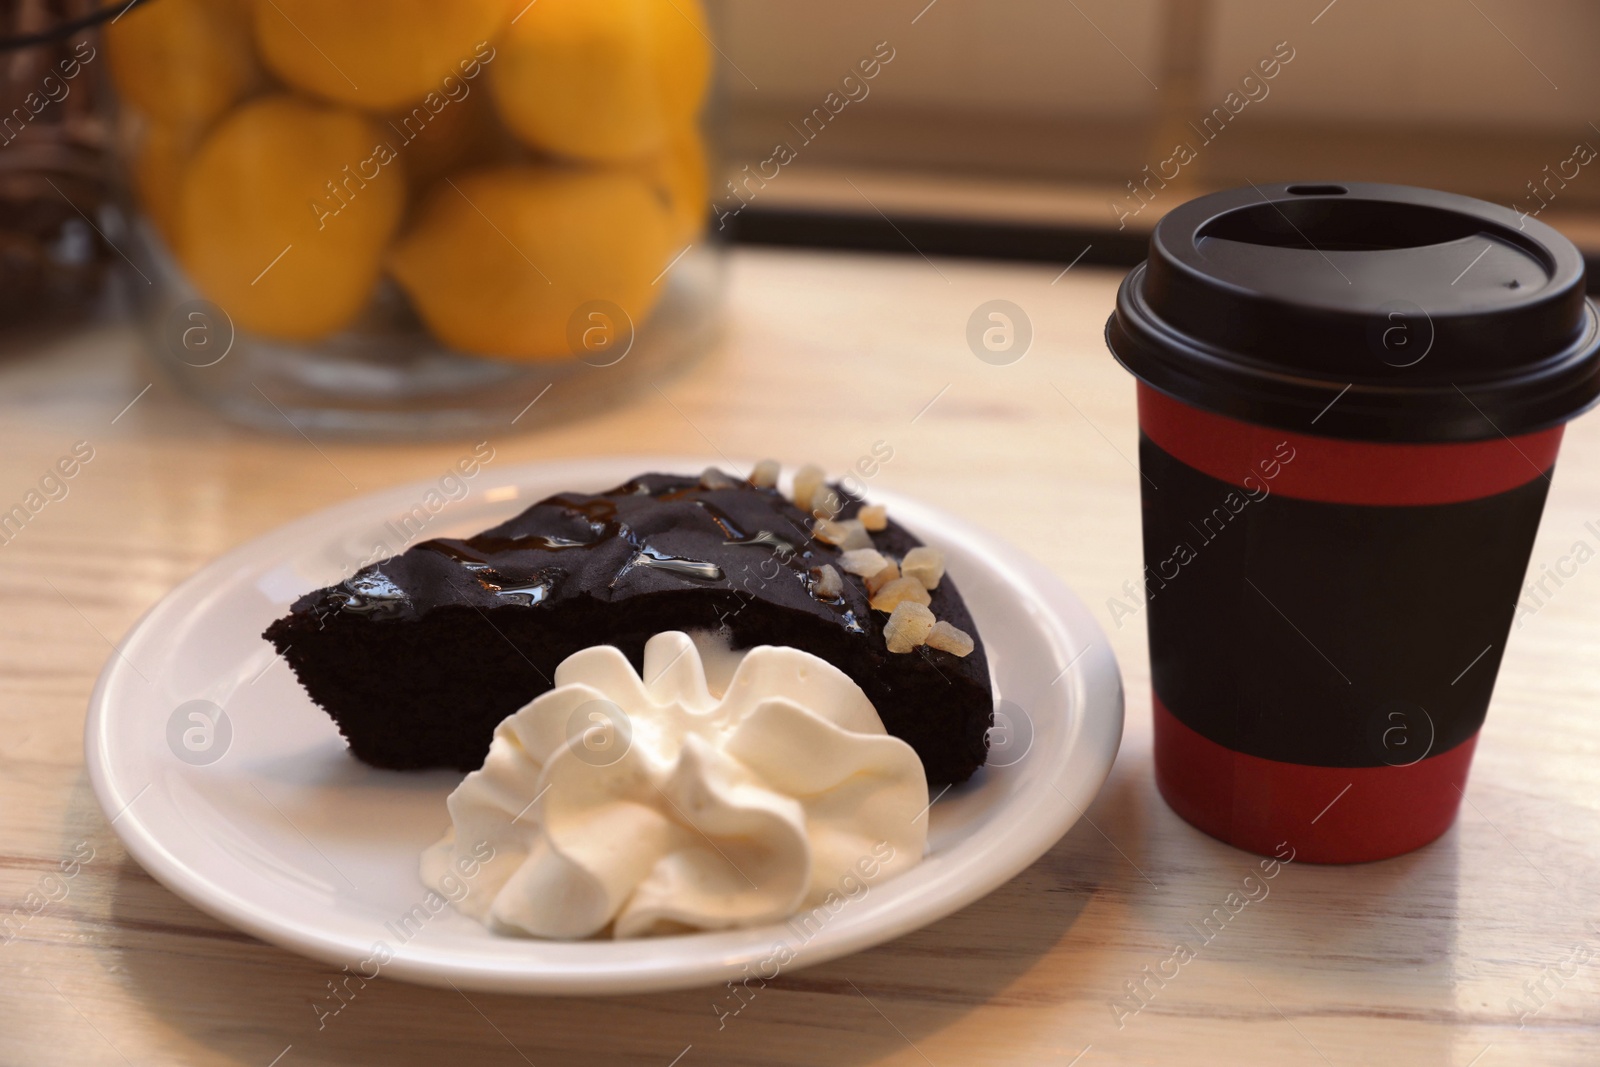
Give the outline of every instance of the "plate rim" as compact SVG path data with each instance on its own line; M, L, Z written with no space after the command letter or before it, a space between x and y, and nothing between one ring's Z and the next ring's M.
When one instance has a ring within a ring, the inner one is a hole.
M1076 653L1056 681L1069 674L1068 706L1080 709L1063 744L1068 756L1042 778L1068 805L1052 818L1026 821L1025 831L995 835L984 852L1001 854L1004 860L948 869L923 886L918 899L870 924L857 922L803 945L784 972L810 967L890 941L954 914L1009 882L1043 856L1075 825L1107 779L1120 749L1125 722L1125 696L1119 666L1103 628L1065 582L1024 551L964 519L892 490L874 490L872 496L896 510L927 515L969 548L1001 550L985 553L986 566L1002 574L1009 585L1026 585L1048 610L1048 621ZM208 561L152 604L117 642L91 692L84 728L84 760L95 798L111 829L141 868L176 896L221 922L297 954L338 966L364 958L365 948L279 917L188 866L133 809L154 779L129 798L113 781L115 757L109 750L112 691L132 669L121 651L146 630L165 607L264 553L274 555L343 520L384 510L434 488L435 480L421 479L362 493L267 529ZM408 945L383 965L384 975L420 984L498 992L552 995L624 994L701 987L736 977L759 955L747 948L706 963L646 952L622 968L608 961L583 970L504 957L484 962ZM708 465L705 456L630 455L559 458L514 463L495 470L493 484L524 486L560 475L578 484L628 478L642 470L698 470ZM785 929L778 924L649 941L751 942L754 934ZM1029 799L1019 793L1001 802L1009 808Z

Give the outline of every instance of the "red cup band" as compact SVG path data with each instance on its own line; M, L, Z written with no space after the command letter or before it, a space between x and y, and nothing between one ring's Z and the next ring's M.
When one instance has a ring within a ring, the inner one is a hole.
M1159 448L1191 467L1224 482L1258 491L1264 488L1291 498L1342 504L1402 506L1454 503L1496 495L1546 475L1556 461L1564 426L1516 437L1471 442L1411 444L1354 441L1287 432L1196 409L1140 383L1137 388L1140 429ZM1283 463L1282 445L1292 450L1293 459Z
M1178 720L1157 697L1154 703L1154 751L1157 786L1169 806L1190 824L1227 843L1262 855L1275 856L1283 843L1294 849L1294 859L1317 863L1351 863L1378 860L1406 853L1432 841L1451 826L1461 802L1477 735L1444 752L1409 765L1346 768L1290 764L1237 752L1208 739Z

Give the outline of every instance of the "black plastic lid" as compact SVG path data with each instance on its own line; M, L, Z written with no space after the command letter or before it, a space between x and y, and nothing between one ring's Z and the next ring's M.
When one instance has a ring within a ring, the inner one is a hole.
M1467 197L1406 186L1367 183L1257 185L1204 196L1177 207L1157 224L1146 261L1127 275L1106 330L1108 344L1117 359L1146 384L1196 407L1265 425L1334 437L1403 442L1476 440L1536 431L1565 422L1600 400L1600 337L1595 306L1585 297L1584 260L1571 242L1550 227L1514 210Z

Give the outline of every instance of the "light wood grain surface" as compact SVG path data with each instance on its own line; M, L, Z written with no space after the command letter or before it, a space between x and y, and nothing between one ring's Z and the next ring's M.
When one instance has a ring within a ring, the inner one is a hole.
M1115 1063L1515 1065L1600 1063L1600 563L1588 563L1513 634L1459 823L1441 841L1402 859L1348 868L1288 867L1131 1018L1112 1006L1254 870L1255 859L1197 833L1163 806L1151 779L1148 666L1141 618L1114 625L1105 603L1141 570L1132 383L1105 352L1100 334L1119 278L1113 272L886 257L742 251L733 256L726 343L685 374L623 400L605 417L548 424L554 391L513 431L490 433L498 464L601 453L668 452L780 457L843 469L881 439L895 448L876 484L926 499L1007 536L1064 577L1101 618L1123 667L1130 718L1116 770L1086 818L1022 877L954 916L875 950L783 976L719 1029L715 989L609 999L541 999L439 991L378 979L319 1031L314 1010L332 970L228 929L162 889L126 857L94 801L81 762L85 702L111 647L152 603L211 558L285 521L367 490L438 475L473 442L369 446L238 431L185 404L141 362L132 335L114 329L8 353L0 364L0 511L10 508L80 439L95 449L83 471L0 551L0 918L43 889L55 898L0 947L0 1064L605 1064L1080 1064ZM1600 522L1600 416L1571 427L1533 562L1552 566ZM968 315L995 297L1024 307L1035 331L1031 351L1009 367L981 363L964 341Z

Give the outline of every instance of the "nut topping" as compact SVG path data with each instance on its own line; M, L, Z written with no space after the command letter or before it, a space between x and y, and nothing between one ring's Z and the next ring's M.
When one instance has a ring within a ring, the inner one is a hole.
M808 513L812 512L813 502L818 490L824 486L826 475L822 469L814 464L806 464L795 473L793 484L793 501L800 510Z
M891 564L879 551L870 548L846 550L841 556L840 565L846 572L867 578L877 574L888 568Z
M947 652L958 657L965 657L975 649L975 642L970 635L946 621L940 620L933 627L924 642L928 647Z
M844 520L818 519L815 525L814 534L817 539L845 550L872 548L871 536L858 520Z
M931 600L928 592L916 578L902 576L886 583L870 600L871 609L892 613L902 602L908 601L923 605L929 604Z
M771 459L764 459L757 463L751 472L748 480L753 487L770 489L776 487L781 469L778 461Z
M923 643L935 627L936 622L932 613L925 605L909 600L898 603L885 624L884 632L888 651L892 653L908 653Z
M810 510L814 517L832 519L842 510L843 500L837 491L831 487L824 484L813 493Z
M699 480L700 487L709 490L718 490L735 488L737 484L732 478L716 467L708 467L701 474Z
M832 565L823 565L812 570L811 593L820 599L837 600L843 595L844 588L843 579Z
M909 551L901 562L901 571L903 575L916 578L928 590L936 589L944 574L945 566L943 554L937 549L926 546L919 546Z
M890 559L882 570L870 576L867 576L865 581L869 594L875 594L886 584L901 577L900 571L896 562Z

